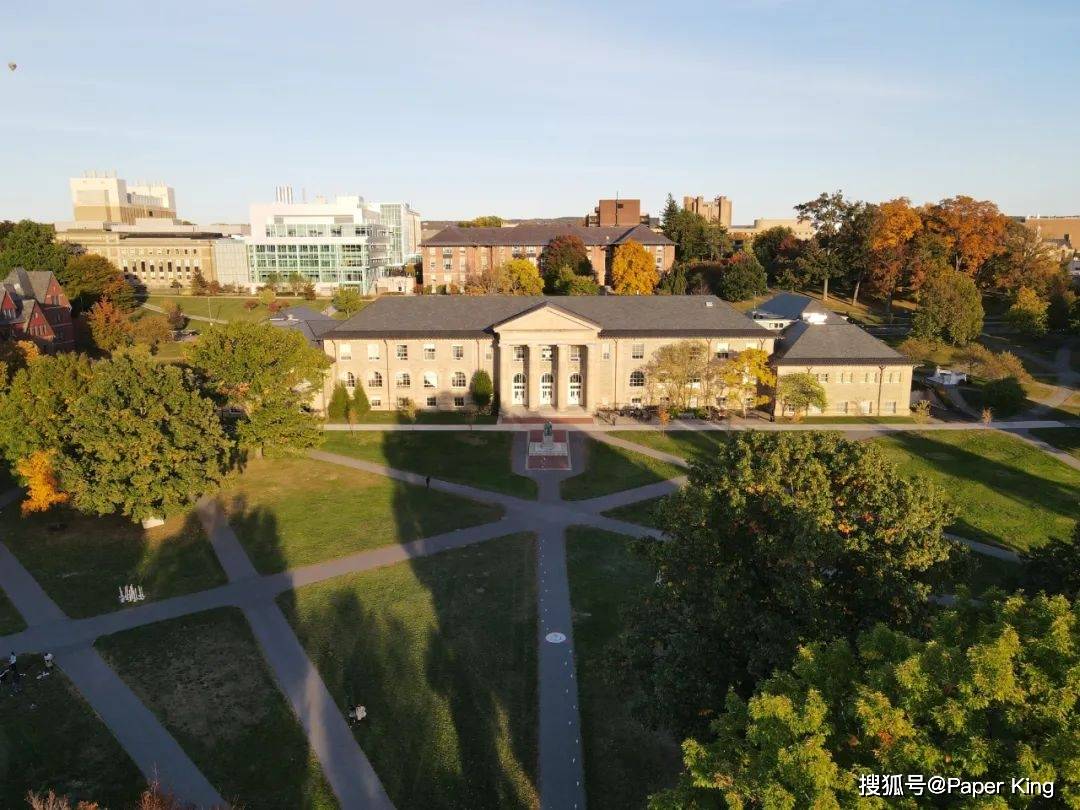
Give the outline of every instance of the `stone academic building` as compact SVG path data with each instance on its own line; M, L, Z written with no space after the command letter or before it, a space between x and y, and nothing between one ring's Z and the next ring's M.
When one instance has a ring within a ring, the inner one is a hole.
M912 363L846 320L825 323L813 312L795 312L792 306L770 313L764 305L750 318L714 296L597 296L576 297L468 296L382 297L344 322L317 324L320 343L333 361L327 389L340 382L350 389L362 386L373 409L392 410L411 402L421 409L455 410L469 405L469 385L476 370L484 369L492 378L502 412L588 416L603 408L649 403L644 369L659 347L688 339L702 342L716 358L725 358L751 347L772 355L780 375L797 370L815 373L829 395L829 413L908 413Z

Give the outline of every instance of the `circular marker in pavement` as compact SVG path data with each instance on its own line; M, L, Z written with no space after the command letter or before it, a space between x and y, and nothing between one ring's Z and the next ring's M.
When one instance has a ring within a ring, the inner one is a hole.
M566 636L559 632L552 632L547 634L545 638L547 642L555 644L562 643L566 641Z

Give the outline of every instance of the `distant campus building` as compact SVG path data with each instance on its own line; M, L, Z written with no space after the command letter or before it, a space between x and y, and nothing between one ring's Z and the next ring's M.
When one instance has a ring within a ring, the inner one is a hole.
M878 340L805 297L785 294L766 302L750 318L714 296L428 296L380 298L344 322L291 324L320 342L333 362L323 397L339 382L352 391L361 386L374 410L392 410L410 403L423 410L459 410L469 406L469 382L481 368L491 376L503 412L588 416L599 409L651 404L645 367L660 347L689 339L699 341L719 359L752 347L768 353L779 376L800 371L814 374L827 392L829 415L909 413L912 363ZM721 396L716 402L697 402L699 406L727 407Z
M74 336L71 315L71 306L65 292L51 271L29 271L15 267L0 283L0 339L29 340L46 352L74 349Z
M653 257L659 272L664 273L670 270L675 258L674 242L643 224L588 226L554 223L550 224L524 224L513 227L447 227L423 242L424 287L429 291L462 290L472 278L513 258L525 258L537 265L545 246L557 236L576 236L583 241L597 284L606 285L615 248L631 240L642 244Z

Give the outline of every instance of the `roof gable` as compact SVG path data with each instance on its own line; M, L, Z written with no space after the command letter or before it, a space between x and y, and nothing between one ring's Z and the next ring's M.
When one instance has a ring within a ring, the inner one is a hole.
M532 330L548 332L573 331L584 330L595 333L601 329L600 325L594 321L569 311L549 301L545 301L535 306L492 325L493 330L500 334L504 331L527 331Z

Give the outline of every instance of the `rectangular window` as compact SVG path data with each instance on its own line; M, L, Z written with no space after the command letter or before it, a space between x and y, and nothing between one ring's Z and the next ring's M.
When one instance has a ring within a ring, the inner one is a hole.
M351 343L339 343L339 360L352 360Z
M610 343L604 343L601 347L601 354L603 360L610 360Z
M426 403L427 407L437 407L437 396L427 396Z
M553 355L552 346L550 345L544 345L540 347L540 359L548 361L552 360Z
M457 360L462 360L464 355L464 350L462 345L452 345L451 349L452 353L452 359Z
M373 407L381 407L381 398L369 398L369 404Z
M570 362L580 362L580 346L576 345L572 345L569 350Z
M380 344L374 343L369 343L367 347L367 355L369 361L376 361L380 359Z
M631 355L632 359L643 359L645 350L644 344L632 344Z
M435 372L424 372L423 377L423 384L424 388L433 389L437 387L437 376Z
M434 344L425 344L423 348L423 356L424 360L434 360L435 356L436 348Z
M455 407L465 407L465 396L455 396L453 401Z
M892 414L897 414L897 401L887 401L885 404L885 413Z
M410 400L408 397L397 397L397 407L404 408L408 407Z
M398 344L396 348L396 356L398 360L408 360L408 349L407 344Z
M513 346L514 354L514 359L517 361L525 361L526 347L521 345Z

